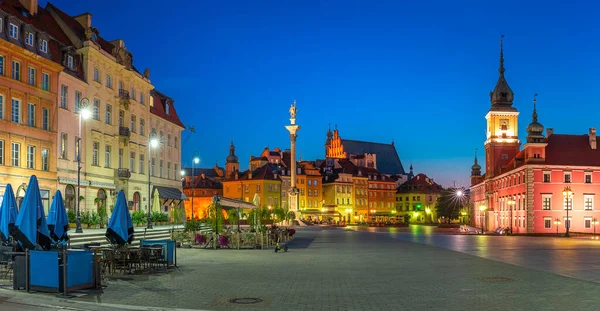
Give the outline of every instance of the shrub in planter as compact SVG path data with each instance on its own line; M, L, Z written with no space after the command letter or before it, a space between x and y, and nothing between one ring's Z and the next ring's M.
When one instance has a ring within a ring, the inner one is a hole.
M76 212L73 210L68 210L67 212L68 222L71 223L76 223Z
M131 216L132 220L132 221L136 226L140 226L143 224L147 222L147 215L145 212L141 211L134 211Z
M219 245L222 247L228 247L229 240L227 236L223 235L221 235L218 240L219 241Z
M201 234L196 234L195 236L195 240L197 244L203 245L204 244L207 242L206 236L205 236Z
M91 220L91 215L89 211L82 211L84 212L80 212L80 220L82 225L86 225L86 228L89 228Z
M195 220L190 220L185 223L185 225L184 230L187 232L194 232L199 231L201 227L202 221L193 219Z

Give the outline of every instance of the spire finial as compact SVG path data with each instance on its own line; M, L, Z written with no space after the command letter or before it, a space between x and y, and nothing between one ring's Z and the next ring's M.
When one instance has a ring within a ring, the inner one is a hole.
M477 164L478 163L477 156L477 150L479 149L475 148L475 152L474 152L475 154L474 159L474 163Z
M234 146L234 140L232 136L231 139L231 144L229 145Z
M537 92L534 96L533 102L534 106L532 117L533 122L537 122L538 121L538 117L536 109L536 105L537 99L536 99L538 95Z
M504 64L503 51L503 42L504 36L502 33L500 41L500 66L499 71L501 75L503 75L505 70L504 67L503 62Z

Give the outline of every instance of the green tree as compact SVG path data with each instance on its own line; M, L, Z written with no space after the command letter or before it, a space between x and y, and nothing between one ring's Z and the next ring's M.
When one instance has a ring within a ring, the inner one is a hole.
M438 216L446 218L449 224L451 220L458 219L461 208L465 207L468 200L465 195L465 191L462 189L453 188L443 189L440 196L437 200L436 207Z
M221 232L224 228L224 218L222 212L222 207L219 203L215 204L213 203L208 206L208 221L212 228L213 232L217 233Z

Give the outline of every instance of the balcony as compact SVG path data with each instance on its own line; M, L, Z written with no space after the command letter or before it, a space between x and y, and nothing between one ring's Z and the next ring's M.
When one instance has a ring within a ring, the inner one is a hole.
M131 177L131 173L129 169L124 168L121 168L117 169L117 174L118 178L123 179L129 179Z
M130 129L127 127L120 126L119 129L119 136L127 137L129 138L131 136Z
M130 103L130 96L128 91L126 90L119 90L119 92L118 96L120 105L122 105L127 111Z
M129 92L126 90L119 90L119 97L120 99L124 99L129 100L130 98Z

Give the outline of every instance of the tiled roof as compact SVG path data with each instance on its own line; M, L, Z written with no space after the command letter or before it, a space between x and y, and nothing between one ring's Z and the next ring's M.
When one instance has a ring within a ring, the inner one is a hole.
M46 33L56 40L48 41L48 51L51 60L61 65L62 55L61 49L57 40L61 40L65 35L61 31L54 28L55 24L53 20L51 23L52 17L42 7L38 6L38 14L31 16L28 13L26 17L22 12L27 11L21 3L17 0L4 0L0 2L0 8L9 14L19 19L25 23L34 26L39 31Z
M174 104L173 100L167 96L153 89L152 93L154 100L154 105L150 107L150 112L155 115L170 122L179 126L185 129L185 127L178 117ZM169 114L166 113L165 106L169 102L170 107Z
M214 168L194 168L193 172L194 172L193 176L200 176L203 174L208 177L219 177L218 173L216 172ZM184 171L184 176L192 176L192 172L191 168L185 168L181 169ZM219 168L220 170L225 171L225 169L220 167Z
M412 193L416 192L421 193L440 193L441 190L443 190L442 186L436 183L431 179L424 174L418 174L410 180L406 182L401 185L397 189L399 193Z
M400 174L404 174L405 172L397 152L393 144L389 144L370 142L342 139L342 143L345 151L349 154L353 154L358 155L366 153L373 153L377 155L376 162L377 160L377 167L380 172L391 175Z
M600 166L600 149L591 149L589 142L589 137L587 134L581 135L552 134L547 140L545 163L549 165L587 166Z
M238 174L238 180L280 180L280 174L278 168L275 164L268 163L257 169L252 172L252 178L250 178L249 170L243 171ZM224 181L232 181L236 180L235 177L230 177ZM277 174L277 177L274 175Z
M205 175L203 179L201 175L195 175L194 178L195 183L194 188L203 189L222 189L223 187L221 182ZM183 188L186 189L191 189L191 181L189 184L187 183L188 179L187 177L182 183ZM191 176L186 176L189 177Z

